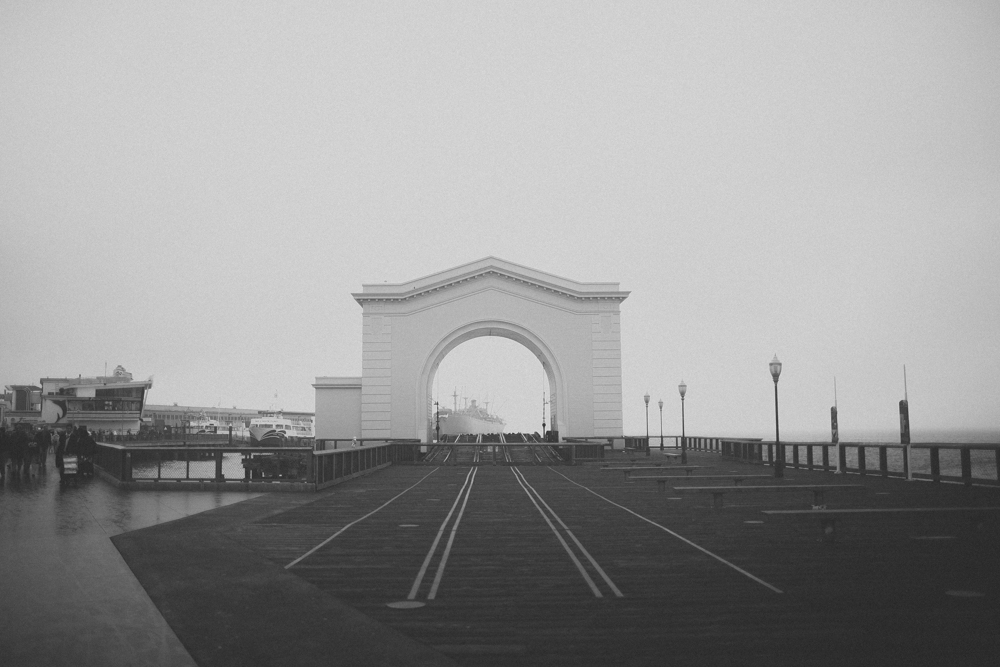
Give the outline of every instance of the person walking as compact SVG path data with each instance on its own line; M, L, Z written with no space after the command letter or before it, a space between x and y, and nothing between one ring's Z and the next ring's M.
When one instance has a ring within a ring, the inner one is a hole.
M82 425L75 427L67 439L63 457L63 477L61 481L71 477L74 481L83 473L82 466L83 435L86 431L86 427ZM74 465L71 466L67 465L67 459L70 459Z
M64 455L66 447L67 437L66 432L59 428L57 431L53 433L54 455L55 464L60 476L60 482L64 477Z
M35 444L34 428L29 424L18 424L17 436L14 440L14 454L17 458L16 466L18 473L31 475L31 463L34 458L36 445Z
M94 476L94 471L93 458L96 453L97 443L88 431L86 425L81 425L80 451L81 459L80 473L87 476Z
M36 454L39 471L45 468L49 449L51 445L51 432L46 426L35 433L35 440L37 444L37 450Z
M8 433L7 435L6 425L0 425L0 481L2 481L5 477L8 459L9 458L8 447Z

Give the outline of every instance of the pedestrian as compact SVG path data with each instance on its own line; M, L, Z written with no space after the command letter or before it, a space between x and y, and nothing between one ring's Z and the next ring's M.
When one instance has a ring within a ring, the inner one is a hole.
M60 475L60 480L62 481L64 474L64 456L66 447L67 437L66 433L61 428L53 434L54 450L55 465Z
M93 458L96 453L97 443L88 431L86 425L81 425L80 429L81 433L80 442L80 454L81 458L80 473L87 476L93 476L94 472Z
M9 456L8 451L8 436L6 428L6 425L0 425L0 480L4 479Z
M82 425L78 425L69 435L66 442L63 458L63 475L60 480L62 481L71 476L74 480L77 479L80 473L82 441L82 431L86 428Z
M32 466L37 464L38 458L39 441L37 439L37 432L33 426L28 425L25 429L26 446L26 450L23 466L23 473L32 474Z
M51 446L51 431L46 427L37 432L35 438L38 445L37 457L40 470L45 468L46 466L48 451Z

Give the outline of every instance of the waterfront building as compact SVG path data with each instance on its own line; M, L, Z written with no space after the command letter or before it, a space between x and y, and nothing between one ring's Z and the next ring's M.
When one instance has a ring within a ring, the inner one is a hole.
M232 408L179 405L175 403L171 405L147 404L142 415L144 423L158 429L168 428L181 431L189 429L192 422L199 421L202 416L216 422L220 433L227 432L231 425L238 435L250 427L251 420L274 412L274 410L261 410L232 407ZM282 414L287 417L309 419L313 417L314 413L282 410Z
M146 395L153 383L151 378L147 380L136 380L122 366L118 366L111 376L64 378L42 377L38 385L10 385L5 388L12 394L11 409L4 415L8 423L27 422L42 426L74 426L82 424L93 430L138 433Z

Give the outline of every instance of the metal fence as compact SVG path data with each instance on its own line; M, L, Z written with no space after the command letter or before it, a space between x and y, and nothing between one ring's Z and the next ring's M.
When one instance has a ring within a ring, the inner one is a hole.
M911 445L855 442L841 443L813 443L790 442L781 443L786 467L835 471L865 475L874 475L966 483L1000 484L1000 444L970 443L915 443ZM725 439L722 443L722 455L772 466L776 458L775 443L755 440Z
M98 443L94 463L110 476L121 483L174 481L213 482L288 482L311 483L313 479L312 468L312 450L308 448L258 448L215 446L155 445L124 445Z
M162 482L187 482L207 484L214 489L230 487L275 490L317 490L346 479L364 474L392 463L411 462L415 454L413 446L384 441L355 449L316 451L309 447L258 447L131 445L99 443L95 455L94 463L103 473L129 488L163 488Z

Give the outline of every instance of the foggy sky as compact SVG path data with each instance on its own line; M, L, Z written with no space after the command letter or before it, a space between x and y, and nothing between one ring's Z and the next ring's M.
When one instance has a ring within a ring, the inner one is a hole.
M365 283L406 281L491 255L579 281L616 281L632 295L621 305L625 432L644 433L643 393L651 392L650 432L659 433L657 399L664 399L664 432L679 432L678 381L687 381L687 432L773 437L774 399L767 363L776 353L785 366L779 385L782 431L826 433L835 379L843 438L863 429L895 430L905 363L913 428L1000 427L1000 4L993 2L584 3L54 2L1 0L0 22L0 384L37 382L42 376L98 375L120 363L138 377L155 376L149 402L313 410L315 376L361 374L361 307L349 296ZM538 361L511 342L479 339L457 349L444 363L436 387L444 406L454 390L503 410L511 427L540 430L543 385Z

